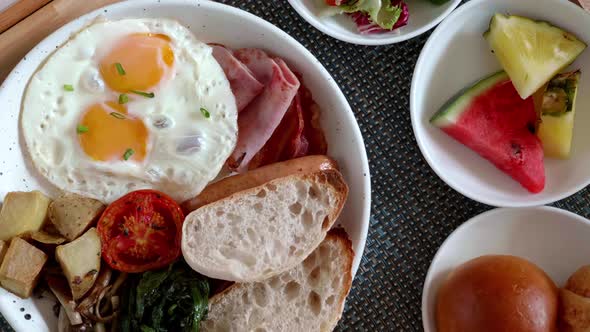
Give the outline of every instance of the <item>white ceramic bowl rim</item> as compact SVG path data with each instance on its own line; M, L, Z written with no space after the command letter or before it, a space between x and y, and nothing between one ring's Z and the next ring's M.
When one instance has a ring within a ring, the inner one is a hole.
M345 34L330 28L321 22L317 16L307 11L299 0L288 0L291 5L304 20L323 33L341 41L359 45L372 46L387 45L397 43L411 39L428 31L441 22L446 17L460 4L461 0L452 0L453 4L427 24L409 33L399 34L400 35L393 34L387 37L378 39L364 38L363 35L353 36Z

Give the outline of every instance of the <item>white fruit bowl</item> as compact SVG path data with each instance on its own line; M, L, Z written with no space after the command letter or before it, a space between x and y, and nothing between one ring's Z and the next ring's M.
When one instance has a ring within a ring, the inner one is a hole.
M289 0L290 4L299 14L303 18L310 24L322 32L336 39L350 43L362 45L384 45L398 43L413 38L422 34L433 28L438 24L446 17L460 4L461 0L451 0L444 4L440 5L433 4L428 0L406 0L409 10L409 21L407 25L391 32L372 34L362 34L358 32L356 25L351 18L344 15L338 15L331 17L320 17L317 12L317 8L316 3L325 0Z
M452 269L474 258L484 255L513 255L529 260L545 271L559 287L563 286L569 276L582 266L590 264L590 221L573 213L550 207L535 207L533 208L505 208L492 210L472 218L456 230L447 238L434 257L425 279L422 300L422 319L425 332L436 332L435 312L437 291Z
M302 75L304 82L323 111L321 121L329 145L328 154L337 160L350 189L349 197L341 216L335 223L344 227L352 241L355 254L353 273L357 271L364 248L369 222L371 193L368 161L361 133L353 113L344 96L327 71L309 51L287 34L268 22L239 9L211 1L197 0L143 0L121 2L95 11L71 22L53 33L34 48L16 67L0 87L0 100L2 104L0 123L2 161L0 165L0 200L9 191L38 189L50 194L56 190L39 177L29 162L23 158L18 122L22 96L28 80L45 58L74 33L100 15L110 19L117 19L129 17L162 17L175 19L187 26L201 41L218 43L233 47L255 47L262 48L283 58L296 71ZM23 300L0 288L0 311L17 331L52 331L57 329L55 316L52 310L53 300L35 298ZM25 314L32 315L29 320L25 319Z
M543 205L568 197L590 184L590 132L587 128L590 124L590 71L590 49L586 49L569 69L582 69L582 77L580 81L571 158L567 160L545 159L546 187L540 194L530 194L515 181L478 155L430 124L429 120L449 98L476 81L501 69L500 65L482 35L487 30L491 17L497 12L524 16L549 22L573 33L584 42L590 45L590 15L574 4L564 0L494 0L473 0L457 9L434 31L423 49L416 66L412 83L410 100L413 129L419 146L425 158L437 175L458 192L472 199L489 205L510 207Z

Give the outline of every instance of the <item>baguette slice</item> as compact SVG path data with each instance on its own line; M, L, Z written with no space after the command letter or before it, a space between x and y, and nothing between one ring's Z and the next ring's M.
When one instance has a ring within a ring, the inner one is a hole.
M263 185L239 192L195 210L186 217L183 227L182 242L182 252L187 263L196 271L211 278L240 282L251 282L263 280L288 270L300 263L319 245L339 215L348 194L348 188L341 174L336 170L330 169L307 174L297 174L275 179Z
M292 331L296 332L319 331L333 331L342 314L345 299L351 287L352 279L351 270L354 253L349 239L342 229L331 230L317 249L300 264L292 269L268 280L256 283L236 284L210 299L209 313L201 325L202 331Z
M313 173L322 170L339 169L336 161L324 155L311 155L268 165L235 175L230 176L208 185L204 190L195 197L182 203L182 207L186 214L187 214L203 206L214 202L238 192L262 185L275 179L291 175L300 175Z

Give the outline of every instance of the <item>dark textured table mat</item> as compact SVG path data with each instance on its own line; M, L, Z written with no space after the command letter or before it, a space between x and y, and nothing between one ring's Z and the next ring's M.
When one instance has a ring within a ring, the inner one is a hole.
M372 212L368 237L364 254L337 331L422 331L421 310L422 286L430 263L438 248L450 233L466 220L491 208L464 197L446 185L430 168L421 155L412 131L409 107L409 97L412 75L417 59L429 33L405 42L387 46L372 47L352 45L334 39L318 31L301 18L285 0L222 0L221 2L243 9L265 19L288 33L310 50L329 71L348 99L364 137L371 169L372 183ZM589 192L587 188L575 195L553 205L590 218ZM3 318L0 322L0 331L11 331Z

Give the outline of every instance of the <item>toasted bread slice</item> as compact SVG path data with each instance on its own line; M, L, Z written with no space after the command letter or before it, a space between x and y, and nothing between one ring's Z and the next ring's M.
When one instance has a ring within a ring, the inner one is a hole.
M186 217L183 227L182 242L182 252L187 263L198 272L212 278L240 282L248 282L261 281L288 270L300 263L319 245L339 215L348 194L348 188L338 170L330 169L307 174L299 174L278 178L263 185L239 192L195 210Z
M201 323L201 331L291 331L295 332L312 331L332 331L341 317L346 297L351 287L352 278L351 269L354 256L351 243L344 231L339 228L329 232L324 241L300 264L290 270L265 281L254 283L236 284L211 299L207 319Z

